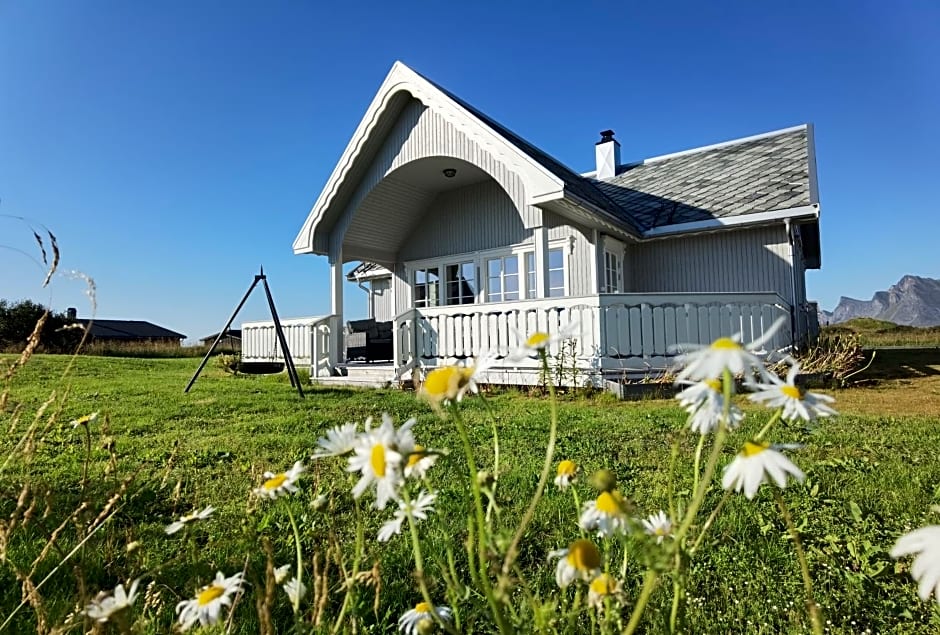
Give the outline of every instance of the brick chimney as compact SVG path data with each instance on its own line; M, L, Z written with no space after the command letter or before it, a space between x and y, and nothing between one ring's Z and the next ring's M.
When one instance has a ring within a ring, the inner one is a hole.
M599 180L607 180L613 178L620 163L620 145L614 138L614 130L606 130L601 132L601 140L595 144L596 164L596 173L595 178Z

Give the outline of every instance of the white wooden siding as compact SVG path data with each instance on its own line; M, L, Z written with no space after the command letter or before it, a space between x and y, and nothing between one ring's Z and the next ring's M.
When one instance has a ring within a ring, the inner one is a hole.
M784 227L780 225L743 230L734 230L711 234L652 241L627 246L632 292L644 293L667 292L697 293L732 292L774 292L789 302L793 302L789 248Z
M406 261L465 253L532 242L532 230L526 230L512 200L496 182L488 181L441 193L429 206L407 241L399 251L399 260Z
M372 280L370 284L370 291L371 299L369 316L379 321L390 321L394 319L395 313L391 295L391 280L387 278Z

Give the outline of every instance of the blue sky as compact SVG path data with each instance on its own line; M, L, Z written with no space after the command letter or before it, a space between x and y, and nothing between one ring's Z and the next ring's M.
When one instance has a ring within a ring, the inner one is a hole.
M79 270L96 279L99 318L147 319L197 338L219 330L263 263L282 317L325 314L329 309L326 259L292 254L291 243L379 85L395 59L408 64L580 172L593 169L593 145L600 129L616 129L624 160L633 160L808 122L815 123L822 216L823 268L806 276L810 296L831 310L842 294L866 299L908 273L940 278L937 185L940 179L940 6L936 2L536 3L278 3L196 2L134 3L0 2L0 215L23 216L54 231L62 250L62 270ZM39 256L25 224L0 216L0 298L28 298L88 314L83 284L62 275L43 291L41 269L18 250ZM364 294L351 286L346 293L346 315L364 314ZM258 292L239 318L267 317Z

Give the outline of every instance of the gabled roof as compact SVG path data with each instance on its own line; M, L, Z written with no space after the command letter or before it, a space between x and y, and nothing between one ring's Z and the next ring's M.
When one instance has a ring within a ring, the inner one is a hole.
M101 339L127 339L131 340L161 338L183 339L187 336L146 321L131 320L89 319L79 319L75 320L86 327L91 337ZM91 323L90 328L87 326Z
M646 160L638 164L621 166L615 178L605 181L591 180L616 203L621 211L645 231L658 227L803 207L814 204L810 173L811 133L809 126L803 125L761 135Z

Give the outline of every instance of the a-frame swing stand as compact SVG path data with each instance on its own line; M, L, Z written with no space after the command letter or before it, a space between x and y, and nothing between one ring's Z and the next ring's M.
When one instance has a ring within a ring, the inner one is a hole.
M292 386L296 389L301 398L305 397L291 354L289 350L266 277L261 266L260 273L255 275L253 282L209 349L195 373L183 391L188 393L216 348L228 331L232 323L256 286L261 282L263 286L273 321L277 338L284 357L285 367Z

